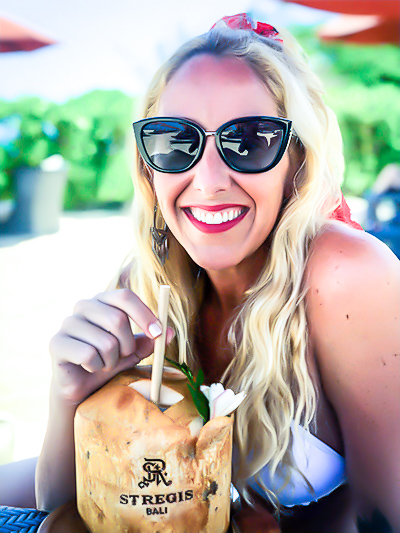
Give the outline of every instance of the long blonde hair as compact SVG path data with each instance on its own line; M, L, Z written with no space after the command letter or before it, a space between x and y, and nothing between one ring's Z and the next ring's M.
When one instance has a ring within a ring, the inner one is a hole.
M155 76L148 92L143 117L156 115L160 97L169 81L182 64L197 54L208 53L223 57L236 57L254 70L276 101L279 116L291 118L296 135L290 148L301 154L302 162L293 180L293 190L288 202L283 205L273 232L268 259L258 280L244 295L243 302L230 326L228 337L232 350L232 360L222 378L225 385L237 391L245 391L248 395L235 414L235 440L239 454L238 468L235 472L235 484L248 500L245 481L268 463L272 476L280 464L292 466L290 425L293 420L308 429L315 419L316 405L316 390L307 368L306 357L308 344L306 319L304 274L311 242L338 204L343 164L341 137L335 117L323 102L319 81L310 70L302 53L292 37L285 32L281 43L245 30L214 29L180 48ZM163 268L152 252L149 227L153 224L154 193L149 172L138 154L137 171L134 177L137 256L131 264L130 285L152 309L156 311L159 283L171 285L171 301L169 319L177 334L169 349L169 356L187 364L195 370L198 366L194 346L194 334L204 290L203 278L196 280L198 268L171 233L169 237L169 257ZM270 500L276 503L276 494L269 492ZM159 226L164 223L159 212Z

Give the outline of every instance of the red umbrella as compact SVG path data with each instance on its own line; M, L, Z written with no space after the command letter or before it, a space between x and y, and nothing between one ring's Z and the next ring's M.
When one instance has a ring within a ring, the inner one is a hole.
M394 0L284 0L284 1L318 9L339 13L343 15L322 26L318 33L319 37L324 40L336 40L364 44L372 44L383 43L400 44L400 0Z
M55 43L55 41L37 32L23 26L3 17L0 17L0 52L31 51Z

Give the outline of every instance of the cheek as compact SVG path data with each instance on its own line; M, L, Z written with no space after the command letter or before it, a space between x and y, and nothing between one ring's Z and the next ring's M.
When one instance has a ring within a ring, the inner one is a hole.
M156 199L159 206L164 213L166 202L167 197L168 199L168 189L167 182L164 176L160 173L154 171L153 178L153 187Z
M170 226L173 225L175 220L176 220L175 205L177 198L180 192L180 189L176 187L176 185L169 175L162 173L162 174L155 172L153 184L156 198L160 210L166 223Z

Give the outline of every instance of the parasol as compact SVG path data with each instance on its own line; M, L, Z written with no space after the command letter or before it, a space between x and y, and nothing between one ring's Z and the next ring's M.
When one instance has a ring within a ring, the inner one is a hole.
M361 1L347 0L283 0L286 2L298 4L309 7L342 14L325 24L319 30L318 35L322 40L331 41L342 41L363 44L400 44L400 0L365 0Z
M31 51L55 43L55 41L35 31L21 25L4 17L0 17L0 52Z

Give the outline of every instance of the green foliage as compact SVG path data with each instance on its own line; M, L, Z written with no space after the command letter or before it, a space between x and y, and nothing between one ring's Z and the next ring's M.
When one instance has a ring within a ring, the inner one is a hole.
M68 163L69 169L67 187L65 198L65 208L69 209L84 208L129 200L133 194L129 159L126 141L134 113L134 103L131 98L118 91L95 91L61 105L44 102L36 98L22 99L15 102L0 102L0 123L17 130L17 136L7 144L3 141L0 146L0 198L12 196L13 175L16 169L21 166L36 167L47 157L54 154L61 154Z
M297 37L310 58L310 63L322 79L326 95L326 102L334 110L337 115L343 138L346 167L343 187L344 193L360 195L371 187L380 171L386 165L400 160L400 48L393 45L359 45L340 43L321 43L316 36L313 28L297 32Z
M166 357L166 359L169 363L180 370L184 374L185 374L189 381L188 385L187 385L193 399L195 405L199 413L203 419L205 424L209 419L210 415L209 408L209 403L207 399L200 389L200 387L204 382L204 374L201 368L199 371L197 377L194 376L190 368L184 363L180 364Z
M322 45L322 50L330 59L334 71L341 75L355 77L363 84L367 86L375 85L381 83L391 83L398 86L400 81L400 50L398 46L386 44L376 45L351 45L343 44L326 44Z
M69 161L70 165L68 188L66 199L66 208L74 208L110 202L123 202L132 197L133 191L131 181L129 164L125 146L125 139L131 125L133 110L132 100L123 94L116 91L107 92L96 91L77 99L69 102L62 107L58 124L60 153Z
M46 122L55 104L44 102L37 98L27 98L14 102L0 102L0 119L4 132L11 131L9 141L2 139L0 147L0 169L1 173L0 184L0 198L13 197L13 176L15 169L24 166L33 167L38 166L45 157L58 153L57 142L43 133L43 126Z

